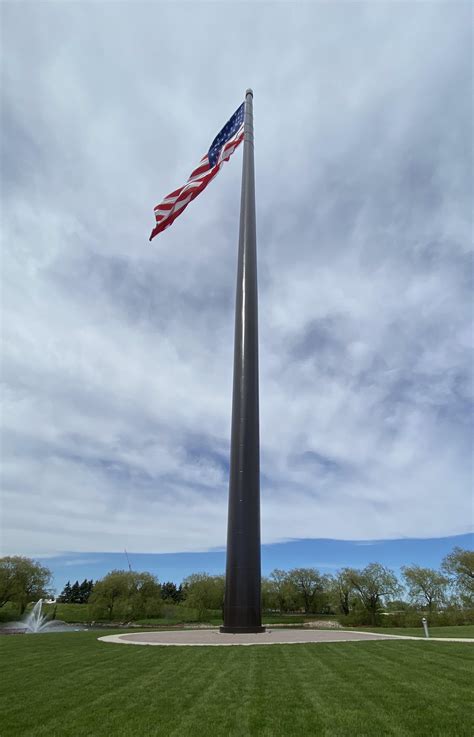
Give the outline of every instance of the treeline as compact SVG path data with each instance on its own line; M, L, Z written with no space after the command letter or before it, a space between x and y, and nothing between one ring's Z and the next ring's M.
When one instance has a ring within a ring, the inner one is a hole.
M380 612L401 613L413 609L426 611L431 613L449 608L458 609L472 609L474 605L474 552L457 547L443 559L440 570L414 565L402 567L400 580L394 571L378 563L372 563L362 569L346 567L332 574L321 574L316 568L299 568L289 571L275 570L262 583L263 607L281 612L328 613L338 614L344 617L364 612L372 624Z
M224 593L224 577L205 574L193 574L187 578L178 586L172 582L167 582L161 585L155 576L147 572L124 571L114 570L95 584L89 599L91 616L96 619L104 619L126 621L137 619L158 618L178 607L182 608L184 617L184 609L196 611L198 619L204 619L210 610L221 610Z
M442 562L440 570L413 565L402 567L400 579L394 571L377 562L360 569L348 567L327 575L314 568L295 568L288 571L277 569L262 579L262 607L266 613L317 615L336 615L343 624L376 624L383 614L390 615L392 623L407 624L414 612L427 612L432 620L436 616L446 619L446 623L469 620L468 611L474 609L474 551L455 548ZM201 620L222 610L225 585L225 576L196 573L189 576L178 586L172 582L160 583L152 573L114 570L98 581L68 582L58 598L59 603L89 604L91 618L126 621L145 618L158 618L171 609L193 610ZM28 603L50 596L51 572L37 562L21 557L0 557L0 607L9 601L16 603L22 614ZM452 621L448 622L446 612L450 613Z
M89 603L89 599L95 585L92 579L90 580L85 579L81 584L78 580L71 585L70 581L67 582L63 590L56 600L59 603ZM172 602L177 604L185 600L185 593L181 583L178 587L174 582L166 582L159 585L155 592L163 602ZM122 576L127 571L113 571L113 577L107 581L113 581L113 586L117 587L118 578L116 574L120 574L120 582L130 581L135 582L133 585L140 586L137 581L135 572L129 572L133 576ZM102 581L98 581L100 585L96 593L100 591L103 585ZM154 579L155 583L158 584L158 580ZM118 597L123 594L117 594Z
M444 559L441 571L416 565L402 567L402 579L398 579L394 571L378 563L372 563L362 569L344 568L332 574L322 574L315 568L299 568L289 571L275 570L262 583L263 605L265 609L289 613L302 612L306 614L337 614L344 624L376 624L382 613L399 616L397 622L406 622L408 615L421 610L432 615L437 612L449 610L471 610L474 606L474 552L456 549Z
M67 582L63 590L57 600L60 603L76 603L81 604L88 603L94 584L92 578L91 580L83 579L85 580L81 583L77 580L71 585L70 581Z

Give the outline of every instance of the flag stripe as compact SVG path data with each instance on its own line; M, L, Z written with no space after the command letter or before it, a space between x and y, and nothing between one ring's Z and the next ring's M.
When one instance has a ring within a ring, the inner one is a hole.
M244 128L243 123L230 139L226 141L219 153L215 165L211 166L209 162L209 154L205 155L191 174L186 183L166 196L154 209L156 224L150 236L150 241L157 235L171 225L174 221L186 208L190 202L200 194L214 178L220 170L224 162L228 160L244 138Z

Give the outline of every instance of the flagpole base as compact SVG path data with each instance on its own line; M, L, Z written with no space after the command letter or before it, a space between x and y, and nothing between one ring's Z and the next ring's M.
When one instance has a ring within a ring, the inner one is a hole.
M266 633L266 628L262 626L246 627L221 626L219 629L220 633L233 634L238 634L261 633Z

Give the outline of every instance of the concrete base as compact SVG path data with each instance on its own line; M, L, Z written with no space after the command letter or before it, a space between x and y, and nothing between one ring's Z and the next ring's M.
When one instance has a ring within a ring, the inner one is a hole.
M262 626L258 627L248 627L238 628L223 626L219 627L219 632L225 634L251 634L264 633L266 632L266 628Z
M169 646L250 646L259 645L263 646L275 644L332 643L352 641L363 641L409 639L422 639L362 632L335 630L283 629L274 630L269 628L264 632L240 634L221 632L216 628L212 629L181 630L152 632L135 632L104 636L97 639L110 643L116 643L136 645ZM420 640L428 643L433 640Z

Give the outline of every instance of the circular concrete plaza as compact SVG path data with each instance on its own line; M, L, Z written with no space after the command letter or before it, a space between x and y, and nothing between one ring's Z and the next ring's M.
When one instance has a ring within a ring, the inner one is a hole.
M217 629L205 629L126 633L99 637L102 642L138 645L171 646L217 646L291 644L298 644L323 642L334 643L338 642L404 639L420 640L421 638L377 634L373 633L338 630L292 629L273 629L269 628L264 633L252 634L234 634L222 633Z

